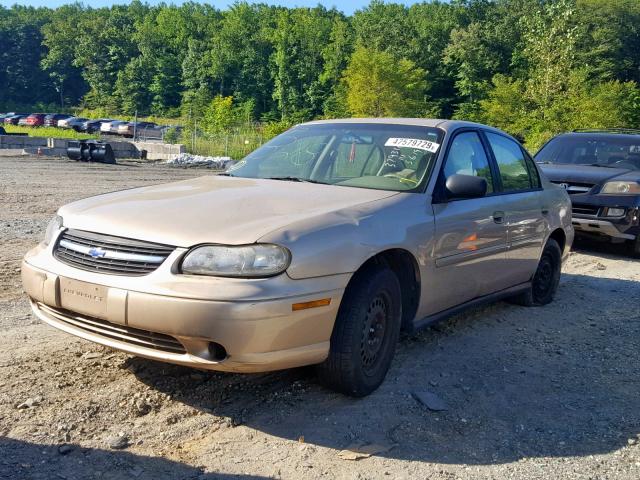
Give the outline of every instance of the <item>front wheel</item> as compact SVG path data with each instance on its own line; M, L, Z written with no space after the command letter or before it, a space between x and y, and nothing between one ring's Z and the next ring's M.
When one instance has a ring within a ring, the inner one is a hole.
M331 338L329 356L318 368L320 381L330 388L350 396L361 397L373 392L382 383L390 366L399 336L401 324L401 294L399 282L395 274L386 267L372 266L356 274L346 291L339 309Z
M549 239L542 253L536 272L532 278L530 287L524 292L512 298L513 303L526 306L545 305L552 301L558 288L561 273L562 253L559 244L553 239Z
M640 258L640 235L639 233L635 240L629 242L629 252L631 256L636 258Z

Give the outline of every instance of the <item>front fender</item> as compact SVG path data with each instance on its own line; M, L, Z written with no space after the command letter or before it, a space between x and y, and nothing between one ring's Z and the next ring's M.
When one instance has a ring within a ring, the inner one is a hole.
M434 220L426 195L414 193L407 193L365 204L339 210L298 221L264 236L258 241L279 244L287 247L292 252L292 262L287 272L291 278L298 279L354 272L371 257L383 251L395 248L401 248L412 253L418 262L424 265L429 257L434 228Z

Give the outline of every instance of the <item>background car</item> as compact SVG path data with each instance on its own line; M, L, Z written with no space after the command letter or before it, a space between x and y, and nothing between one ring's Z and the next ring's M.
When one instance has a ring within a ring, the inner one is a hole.
M57 125L58 128L71 128L67 126L69 122L76 119L78 117L73 116L69 116L69 117L61 119L58 120Z
M121 125L129 122L118 120L112 120L101 123L100 128L100 132L103 134L117 134L118 128Z
M9 115L4 118L4 122L5 124L14 125L18 125L18 123L21 118L24 118L29 115L25 113L15 113Z
M46 116L46 114L42 113L34 113L26 117L26 125L34 127L39 126L43 126L44 124L44 120Z
M45 116L44 121L44 126L52 127L56 127L58 126L58 122L61 120L72 118L72 116L67 114L49 114Z
M163 140L168 130L173 130L178 137L181 134L182 128L181 126L154 125L150 126L142 127L136 131L136 137L142 140Z
M88 120L82 123L79 128L79 131L90 133L101 131L101 127L103 123L108 123L112 121L111 119L100 119L96 120Z
M140 130L154 127L157 125L152 122L138 121L140 122L128 122L124 124L119 125L117 133L122 136L128 137L132 137L137 134L138 130Z
M22 115L18 120L17 125L22 126L28 126L27 120L29 116L30 115Z
M640 256L640 130L616 129L607 130L585 130L562 134L553 138L543 146L535 156L536 161L544 173L552 182L565 188L572 200L573 222L577 235L597 240L603 240L617 243L627 242L633 255Z
M73 129L79 132L83 124L89 120L89 119L82 117L74 117L58 121L58 127L63 128Z

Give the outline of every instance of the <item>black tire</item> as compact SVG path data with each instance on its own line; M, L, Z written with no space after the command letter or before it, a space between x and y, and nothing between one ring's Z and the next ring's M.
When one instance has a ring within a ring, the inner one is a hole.
M557 242L553 239L549 239L543 250L536 272L532 279L530 288L526 291L512 298L511 302L525 306L536 306L545 305L549 303L553 300L559 284L561 271L562 257L562 252Z
M631 241L630 240L628 244L629 248L629 253L632 257L636 258L640 258L640 235L639 233L635 240Z
M356 274L346 291L339 309L331 338L329 355L325 362L317 366L320 381L326 386L344 394L356 397L366 396L375 390L383 382L394 355L400 332L402 314L400 285L396 275L386 267L372 266Z

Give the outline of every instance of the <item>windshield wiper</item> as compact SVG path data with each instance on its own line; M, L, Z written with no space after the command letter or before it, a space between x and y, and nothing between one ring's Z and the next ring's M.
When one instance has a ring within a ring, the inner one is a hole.
M266 179L273 180L287 181L298 182L310 183L319 184L327 184L327 183L314 180L310 179L301 178L292 176L276 176L272 177L266 177Z
M579 164L582 165L591 166L609 168L617 168L615 167L610 165L594 163L590 163L592 164Z

